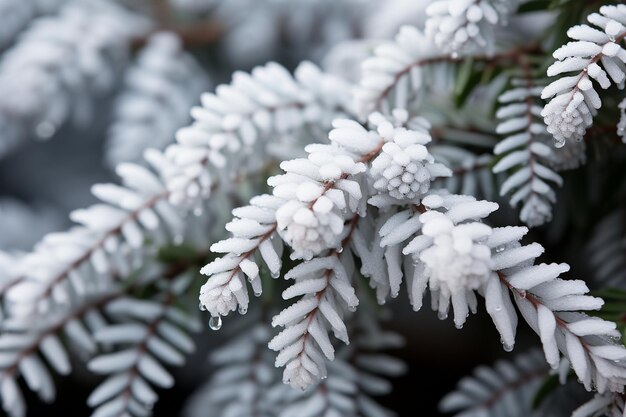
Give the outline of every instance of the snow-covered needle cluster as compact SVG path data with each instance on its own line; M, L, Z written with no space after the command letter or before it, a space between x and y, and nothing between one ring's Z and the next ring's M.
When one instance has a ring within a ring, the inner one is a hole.
M572 27L566 32L573 41L556 50L553 55L557 60L547 71L549 77L560 76L543 90L542 98L551 99L542 112L548 131L554 136L556 147L563 147L567 140L582 141L586 131L593 123L593 118L602 104L602 100L594 85L594 81L603 89L608 89L613 83L622 89L626 78L626 50L622 47L626 34L626 5L602 6L598 13L592 13L587 17L592 26L584 24Z
M493 51L495 47L495 30L497 26L505 26L509 17L515 12L519 4L519 0L438 0L431 3L426 10L429 17L425 25L425 32L440 50L457 56L461 53L467 53L482 50Z
M8 197L0 212L0 399L7 416L26 417L29 389L47 403L55 400L57 375L69 375L76 363L102 378L86 400L95 417L150 416L161 394L181 377L187 384L205 373L208 380L187 402L182 415L189 417L381 417L407 414L405 406L372 399L392 391L391 379L408 371L403 361L385 352L405 345L401 335L385 330L390 315L397 314L393 328L415 335L403 356L439 339L420 317L397 307L403 298L415 313L426 305L458 329L474 324L470 316L484 309L498 336L464 342L486 351L501 344L504 352L535 342L535 349L478 369L440 402L440 410L461 416L616 417L625 413L626 351L623 340L626 292L624 143L626 139L626 5L571 1L431 0L418 7L412 2L360 0L322 1L183 0L120 2L113 0L0 0L0 157L19 159L5 171L20 196L28 194L18 181L34 167L21 168L20 155L42 145L27 144L29 138L54 139L49 145L64 148L66 136L106 137L104 162L119 179L91 186L96 203L70 212L74 225L64 232L54 210L32 198L35 209ZM210 354L209 370L194 363L178 372L198 346L215 346L203 339L235 333ZM46 191L58 200L75 193L73 183ZM420 349L420 363L436 366ZM41 239L29 250L36 228ZM211 89L209 80L229 80ZM448 345L441 355L462 349Z

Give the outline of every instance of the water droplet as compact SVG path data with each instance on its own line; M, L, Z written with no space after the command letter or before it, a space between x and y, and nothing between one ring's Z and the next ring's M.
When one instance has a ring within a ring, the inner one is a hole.
M565 143L565 139L561 138L554 138L554 147L556 148L560 148L564 147Z
M616 37L612 34L608 35L609 39L611 42L615 42L616 41Z
M353 305L349 305L348 308L349 311L351 312L355 312L357 310L357 306Z
M336 251L339 255L340 254L343 252L344 248L342 246L338 248L337 247Z
M525 290L521 290L520 289L519 294L521 298L526 298L527 296L527 292Z
M493 309L497 312L503 311L502 310L502 306L500 305L497 306Z
M254 293L254 295L257 297L261 296L262 292L260 291L257 292L256 290Z
M323 375L322 377L321 375L321 380L325 380L329 377L327 375Z
M280 275L280 271L271 271L271 274L270 272L271 277L275 279L279 277Z
M463 328L463 323L455 323L455 324L456 329L460 329L459 330Z
M222 321L221 316L212 316L209 321L209 328L212 330L216 331L222 328Z
M514 346L511 344L503 343L503 349L507 352L511 352L513 350Z
M247 313L247 308L242 306L239 306L238 310L239 314L244 315Z
M206 308L202 302L200 302L198 308L200 309L198 310L205 311L206 311Z
M250 275L247 279L248 282L252 283L254 281L255 277L250 277Z
M448 313L444 311L439 311L438 314L438 318L441 320L446 320L448 316Z
M506 248L502 245L503 246L499 246L495 248L495 252L498 253L500 253L504 251L505 249Z

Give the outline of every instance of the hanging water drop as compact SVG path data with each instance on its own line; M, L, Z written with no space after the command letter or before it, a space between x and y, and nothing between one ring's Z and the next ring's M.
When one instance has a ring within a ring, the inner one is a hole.
M511 344L503 343L503 348L506 352L510 352L512 351L514 346Z
M337 248L336 251L339 255L340 254L342 253L344 249L342 245L341 247Z
M564 147L565 143L565 139L561 138L556 138L555 136L554 141L554 147L559 149L563 147Z
M278 271L271 271L270 273L271 277L275 279L279 277L280 275L280 271L276 270Z
M239 306L238 310L239 314L244 315L247 313L247 308L242 306Z
M459 330L463 329L464 324L462 323L455 323L455 325L456 329L460 329Z
M202 302L201 303L200 301L198 306L199 310L204 311L206 311L206 308Z
M352 312L356 312L357 308L357 306L353 305L349 305L348 308L349 311Z
M448 317L448 313L445 311L439 311L438 314L438 318L441 320L446 320Z
M217 315L219 316L212 316L209 321L209 327L210 329L215 331L219 330L222 326L222 321L221 316Z
M256 291L255 290L254 295L257 297L261 296L262 292L260 291Z

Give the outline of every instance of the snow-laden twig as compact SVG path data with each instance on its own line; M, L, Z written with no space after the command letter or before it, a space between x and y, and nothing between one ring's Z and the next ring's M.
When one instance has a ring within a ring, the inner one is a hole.
M327 126L330 120L348 109L349 86L338 78L321 72L313 63L305 62L298 66L293 76L279 64L273 63L254 68L251 73L235 72L231 83L218 86L214 93L205 93L201 99L203 105L192 109L193 124L178 131L176 135L177 143L166 150L166 155L178 166L178 170L172 171L168 177L168 187L171 192L170 199L174 204L193 209L209 196L215 171L221 176L228 176L237 168L245 166L253 169L255 164L262 165L264 159L255 157L260 153L267 153L265 139L271 139L272 147L279 147L281 143L288 149L299 143L292 139L312 125Z
M200 290L200 308L208 310L211 315L212 328L218 330L221 326L221 317L237 309L242 315L248 311L249 298L246 280L250 283L255 295L260 296L262 292L260 269L255 260L257 251L274 278L279 276L282 263L281 259L283 244L273 237L276 235L276 209L282 203L280 199L267 195L252 198L249 205L233 209L234 220L226 225L226 229L232 233L233 237L214 243L210 251L227 254L223 257L219 258L204 266L200 272L210 277Z
M413 108L428 94L439 94L443 91L450 91L454 78L454 64L461 62L460 58L444 54L424 35L415 27L403 26L393 41L383 43L374 50L374 55L362 62L361 69L361 79L353 95L354 109L363 120L373 111L381 111L388 114L394 108L406 109ZM471 56L475 62L495 63L502 62L514 62L517 56L536 49L536 45L528 45L501 52L497 54Z
M573 40L555 51L553 55L558 60L547 71L548 76L559 77L542 91L542 98L550 100L541 113L549 131L554 137L556 147L563 147L567 140L582 140L586 131L593 123L593 118L602 104L601 98L594 86L594 79L602 89L607 89L614 83L622 89L626 78L626 50L621 46L626 36L626 5L601 6L599 13L591 13L587 19L596 28L585 24L572 27L568 31L568 36Z
M341 242L341 253L336 249L332 250L328 256L314 258L295 267L285 275L285 279L295 279L296 282L285 290L282 295L284 299L290 299L303 294L301 299L282 311L272 319L272 326L282 326L286 328L269 342L270 349L277 351L276 366L285 366L283 382L295 388L304 389L327 377L326 360L332 361L335 356L335 350L329 337L329 326L337 339L349 344L347 327L343 319L345 305L350 312L356 310L359 302L351 282L354 269L350 250L343 254L344 249L348 246L359 218L356 214L350 221L347 231Z
M268 393L273 385L279 380L279 376L273 365L273 359L266 346L271 334L267 325L259 322L245 327L243 333L234 337L210 354L210 363L217 368L207 383L196 391L185 406L183 414L186 417L274 417L279 410L275 403L268 397Z
M49 234L38 244L33 252L23 257L20 264L23 279L8 291L7 296L11 302L12 315L28 315L36 312L43 313L57 305L66 305L106 283L112 272L124 275L141 261L141 253L146 253L145 241L148 236L161 241L179 241L185 228L182 218L167 201L169 195L160 177L169 163L157 150L146 152L146 158L152 169L134 164L120 164L116 171L122 178L123 185L99 184L92 188L93 194L103 202L71 213L71 218L81 225L68 231Z
M88 369L96 373L108 376L91 394L87 401L89 405L96 408L94 415L145 415L150 413L158 397L151 384L161 388L170 388L174 383L173 376L165 369L164 365L179 366L183 364L186 356L194 351L195 345L188 332L197 332L200 328L199 321L174 305L175 301L185 290L193 278L193 274L187 273L176 278L152 300L136 299L126 297L108 304L105 309L108 314L117 318L116 323L108 325L95 332L94 339L99 343L106 345L114 344L118 349L97 356L88 363Z
M25 0L17 2L10 0L0 0L0 50L11 44L18 36L36 17L56 12L63 4L67 0Z
M604 303L601 299L587 295L589 290L584 282L579 280L564 280L558 277L570 269L567 264L534 264L535 259L543 253L543 247L537 243L521 246L519 241L528 231L523 227L511 227L491 228L474 220L483 218L496 208L485 202L476 202L470 197L432 194L423 200L422 214L413 215L409 212L402 212L390 218L380 230L383 246L403 244L408 236L421 230L402 250L404 254L413 256L413 264L394 257L393 274L389 273L387 286L398 289L403 275L402 265L409 279L409 295L414 308L421 308L423 293L429 286L432 293L433 308L439 312L441 318L446 318L450 303L453 307L455 324L459 327L463 325L469 312L475 311L477 302L473 289L484 295L487 310L500 334L504 348L508 351L513 350L518 319L511 297L528 323L540 336L548 363L555 368L560 360L559 350L570 362L575 372L589 391L593 388L602 391L622 391L626 374L622 361L626 356L626 349L614 339L620 336L615 323L587 316L582 312L599 309ZM373 275L373 271L366 269L362 272ZM370 264L380 264L379 259Z
M439 406L442 412L453 412L456 416L471 415L481 415L487 417L505 415L512 417L525 417L533 414L533 400L544 378L548 376L549 369L539 350L534 350L517 356L513 361L499 360L492 366L481 366L475 369L472 376L465 377L459 381L456 390L445 396L441 401Z
M183 50L182 42L175 34L168 32L159 32L150 37L146 45L139 52L135 62L125 73L124 87L114 106L114 121L109 131L106 147L106 161L112 167L122 162L141 162L143 151L147 148L161 149L174 141L174 135L178 129L188 124L190 120L189 109L197 103L202 92L208 89L209 84L207 76L193 56Z
M365 310L355 314L350 322L350 337L353 343L338 350L336 359L328 364L327 373L320 381L319 377L314 385L308 385L301 390L294 390L283 384L277 384L266 396L275 404L283 417L296 417L305 413L312 417L336 415L393 416L392 412L376 402L373 397L382 396L390 393L391 389L389 378L397 377L406 371L406 365L400 360L386 353L385 350L401 348L404 344L403 338L396 333L382 330L373 312Z
M441 52L452 54L456 56L485 50L489 53L493 53L495 46L495 29L499 26L506 26L508 19L517 9L519 0L438 0L431 3L426 10L429 17L425 24L425 33Z
M111 91L116 84L119 71L126 62L132 39L150 28L146 20L113 3L102 0L90 0L78 2L68 2L57 16L44 17L37 20L28 28L15 46L5 53L0 67L0 88L3 92L0 102L0 125L7 125L4 130L16 136L2 139L14 142L33 135L43 139L50 138L68 119L84 125L90 121L95 103L95 98Z
M501 105L496 115L500 120L496 133L506 136L494 149L494 153L503 157L493 167L493 173L507 172L507 176L500 189L500 195L510 194L510 205L515 206L521 203L520 219L531 227L539 226L549 221L552 217L552 206L557 199L552 184L562 187L563 179L551 167L559 151L549 145L551 138L540 118L542 107L538 100L543 87L536 84L527 58L521 58L522 78L512 80L512 88L503 93L499 98Z

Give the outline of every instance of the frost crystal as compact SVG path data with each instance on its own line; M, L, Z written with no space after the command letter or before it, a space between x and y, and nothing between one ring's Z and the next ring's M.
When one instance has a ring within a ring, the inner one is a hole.
M373 180L373 187L381 193L388 193L391 197L401 200L412 200L424 194L429 190L432 179L432 168L434 164L434 158L429 153L425 145L431 140L430 136L424 132L411 131L404 128L393 128L391 124L387 122L380 125L377 130L386 141L381 153L372 163L371 175Z
M290 201L277 211L277 221L279 233L286 242L291 245L296 253L301 253L302 257L310 259L314 255L328 248L336 248L340 246L340 234L343 229L344 222L341 213L337 212L332 202L324 196L312 206L301 201Z
M506 24L507 16L517 9L518 0L440 0L433 3L425 10L430 17L426 22L425 29L426 35L443 51L455 55L461 52L470 52L485 49L492 52L494 44L494 26Z
M491 250L482 243L491 233L491 228L483 224L476 223L456 225L443 213L435 212L429 212L419 217L423 224L423 235L433 238L433 246L421 252L420 259L425 265L425 274L429 276L431 289L441 291L444 296L464 295L465 291L478 289L487 279L491 272Z

